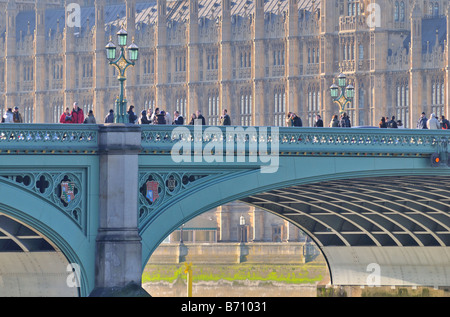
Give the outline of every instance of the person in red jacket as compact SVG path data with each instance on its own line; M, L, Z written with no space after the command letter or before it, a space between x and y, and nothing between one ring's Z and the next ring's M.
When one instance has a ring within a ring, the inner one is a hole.
M70 109L67 107L65 111L60 117L60 123L72 123L73 118L70 112Z
M82 109L78 107L78 103L76 102L74 102L73 107L73 109L71 113L72 117L73 118L72 123L77 123L82 124L84 121L84 114Z

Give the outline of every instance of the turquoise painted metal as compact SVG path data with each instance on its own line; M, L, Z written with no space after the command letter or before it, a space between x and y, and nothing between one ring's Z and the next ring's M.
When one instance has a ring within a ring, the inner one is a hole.
M138 196L139 233L142 238L142 269L158 245L173 231L197 215L228 202L246 199L262 193L292 186L344 179L358 179L370 177L425 175L450 175L447 146L450 136L447 131L432 130L312 128L177 126L141 126L141 150L139 154ZM0 187L2 211L34 227L53 242L65 253L69 263L80 263L82 271L82 296L87 296L94 286L95 268L95 242L98 227L99 145L99 125L19 124L1 124L0 129ZM72 183L77 190L70 203L61 199L61 185L64 181ZM430 157L436 153L442 161L437 167L431 166ZM148 196L148 184L154 185L152 196Z
M80 264L81 281L80 296L87 296L94 286L95 268L95 242L98 224L98 173L99 167L98 154L98 127L94 125L34 125L18 124L13 125L1 124L0 129L0 177L1 209L13 217L35 228L54 243L66 255L68 262ZM61 182L71 182L75 184L76 191L74 199L67 203L61 199Z

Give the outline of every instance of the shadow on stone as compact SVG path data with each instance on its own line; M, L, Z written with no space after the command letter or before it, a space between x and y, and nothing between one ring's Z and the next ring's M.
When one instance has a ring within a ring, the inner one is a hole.
M97 288L92 291L89 297L151 297L151 295L143 289L140 285L131 282L123 287L101 288Z

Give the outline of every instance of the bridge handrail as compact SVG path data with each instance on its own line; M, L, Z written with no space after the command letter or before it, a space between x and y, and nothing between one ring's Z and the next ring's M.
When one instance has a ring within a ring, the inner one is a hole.
M252 141L263 145L270 151L273 140L279 140L278 149L281 153L292 152L345 152L354 153L358 152L367 153L416 153L429 154L435 152L441 144L447 144L450 140L450 133L446 130L393 129L353 128L315 128L279 127L201 126L169 126L160 125L156 126L142 126L142 149L147 152L169 152L174 145L182 140L189 142L199 142L203 137L203 146L212 141L222 142L224 149L227 141L244 142L247 151ZM189 133L188 137L184 132Z
M448 151L447 146L450 140L450 133L446 130L390 129L348 128L316 128L240 126L199 126L141 125L141 144L143 153L160 153L169 154L175 145L182 141L201 144L202 151L211 142L216 142L223 145L224 151L231 143L231 148L248 151L256 148L260 151L263 147L269 151L276 148L281 154L286 153L313 152L383 153L428 154L441 150ZM61 151L98 151L100 125L90 124L0 124L0 151L44 151L48 150Z
M38 152L53 151L71 152L80 151L98 151L98 136L99 126L94 124L0 124L0 151L19 151L40 151Z

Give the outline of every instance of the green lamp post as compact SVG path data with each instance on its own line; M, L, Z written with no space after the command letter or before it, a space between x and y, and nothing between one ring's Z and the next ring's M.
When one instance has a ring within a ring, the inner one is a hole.
M127 37L128 35L125 29L123 27L117 32L118 42L120 53L116 59L116 45L110 40L106 47L106 55L110 65L112 65L116 67L119 73L118 78L120 85L120 94L117 98L115 102L115 112L114 123L128 123L126 111L126 106L127 102L124 96L124 83L126 79L126 71L129 66L134 66L138 58L138 46L134 43L134 39L132 40L132 44L127 47L127 53L129 60L125 55L125 49L127 42Z
M331 96L334 102L336 102L339 106L339 110L340 116L345 110L345 106L353 100L354 96L354 87L350 84L346 86L346 76L342 73L337 77L338 84L337 86L334 82L330 87Z

